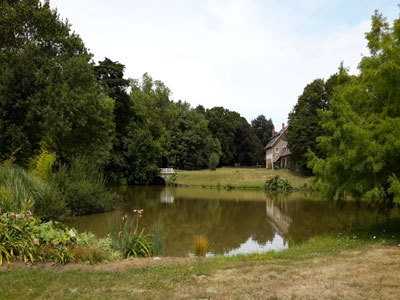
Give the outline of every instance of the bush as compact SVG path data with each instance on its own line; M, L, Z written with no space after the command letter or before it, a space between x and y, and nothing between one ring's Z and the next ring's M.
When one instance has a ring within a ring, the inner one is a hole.
M103 239L98 239L92 234L78 234L75 229L71 229L59 222L42 222L39 218L33 217L31 212L15 213L11 212L5 213L0 211L0 267L4 258L10 266L12 261L19 258L25 261L47 261L49 260L64 263L71 261L94 263L106 259L109 254L108 248L103 246Z
M62 195L66 204L72 215L82 215L84 214L100 212L112 209L117 203L119 198L118 198L117 194L110 192L106 187L106 183L104 179L102 171L97 167L84 159L74 159L69 169L65 166L61 166L57 172L52 176L51 181L52 185L56 186Z
M74 261L83 262L89 262L90 264L94 264L102 261L106 259L108 256L105 250L101 248L97 247L91 247L80 245L76 245L70 249L70 255Z
M209 249L210 243L207 238L202 235L198 235L200 236L196 236L194 240L194 252L195 256L200 257L204 257Z
M64 263L69 260L68 250L68 246L74 243L74 236L76 236L76 231L70 230L61 223L51 221L43 223L40 219L33 217L31 211L24 213L16 213L10 212L6 213L0 212L0 266L4 257L10 265L11 260L13 260L19 257L26 261L44 260L50 258L56 261Z
M280 178L280 176L279 175L275 175L274 177L267 180L264 187L266 191L274 191L287 192L291 192L293 189L292 185L291 185L287 179Z
M134 214L133 218L128 217L127 215L122 218L122 220L117 222L112 225L110 235L112 240L111 247L123 253L124 257L134 256L135 257L150 257L153 252L153 244L151 240L151 235L144 234L144 228L139 233L139 220L141 217L143 210L134 210Z
M219 163L219 158L218 154L214 152L214 153L211 154L209 158L208 167L210 170L215 171Z
M32 172L35 175L40 178L44 180L48 179L52 173L52 167L56 160L56 155L46 150L42 150L40 154L41 155L36 156L31 159L30 160L29 164L29 168Z
M8 164L0 166L0 207L3 211L16 212L31 210L37 215L45 219L58 218L68 213L64 200L57 188L44 181L20 167Z

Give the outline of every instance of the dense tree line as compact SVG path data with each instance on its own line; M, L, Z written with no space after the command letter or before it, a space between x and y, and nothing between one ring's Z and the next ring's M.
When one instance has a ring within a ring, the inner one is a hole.
M18 1L6 0L0 2L0 162L14 155L17 163L25 167L43 151L54 154L58 165L71 165L75 159L88 160L103 170L111 182L119 182L123 179L130 183L150 183L160 167L173 167L183 169L194 169L207 168L210 160L224 166L250 166L263 164L263 149L273 129L272 121L261 115L250 124L240 114L221 107L206 109L202 105L192 109L187 102L174 101L170 98L171 92L163 83L146 74L139 80L125 79L124 74L125 65L107 58L96 64L80 37L70 29L70 25L59 18L56 10L51 10L48 1L30 0Z

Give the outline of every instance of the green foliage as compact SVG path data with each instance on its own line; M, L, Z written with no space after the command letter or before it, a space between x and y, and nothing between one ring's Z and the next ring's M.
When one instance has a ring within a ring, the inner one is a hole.
M5 211L12 211L14 208L14 199L12 190L4 186L0 186L0 209L4 210Z
M215 171L219 163L219 157L217 153L213 152L210 156L209 158L208 167L210 170Z
M151 240L151 235L144 234L144 227L141 231L139 228L139 220L141 216L143 210L134 210L134 214L133 217L127 215L123 217L121 221L118 221L113 224L111 228L110 235L112 240L111 245L112 248L119 251L123 253L124 257L126 258L130 256L139 257L150 257L153 252L153 243Z
M153 250L153 255L155 256L159 256L163 255L165 248L165 243L164 228L161 222L162 221L157 221L152 227L153 245L154 243Z
M333 90L337 83L337 74L330 77L325 83L323 79L316 79L305 87L303 93L298 99L297 103L289 114L288 121L289 130L287 131L286 138L288 142L288 147L291 152L291 160L306 169L307 159L306 154L308 149L310 149L320 157L324 156L323 152L317 147L316 138L324 133L322 126L319 123L321 119L320 112L328 109L331 98L332 98Z
M32 174L17 166L11 165L0 166L0 188L3 192L3 196L0 196L3 200L1 200L0 207L4 211L19 211L31 209L37 215L45 219L58 218L68 213L63 197L55 187ZM10 201L10 197L12 197L12 201Z
M52 167L56 160L56 158L55 154L50 152L46 150L42 150L40 154L31 159L29 164L30 170L32 173L43 180L47 180L50 176L52 173Z
M54 147L48 150L56 152L60 159L67 162L77 155L92 157L99 163L104 163L108 157L114 126L112 120L113 102L100 93L96 83L92 64L90 63L91 57L79 36L71 32L69 24L60 20L57 12L51 9L48 1L28 0L26 1L1 1L0 6L0 42L1 46L0 59L0 110L0 144L4 146L0 148L0 160L7 159L14 150L20 147L21 149L16 156L19 163L26 166L28 160L40 149L40 142L46 136L50 136L54 142Z
M97 66L94 67L97 78L103 92L113 99L115 103L113 112L115 124L115 137L113 140L112 149L110 155L110 159L105 168L106 175L113 183L117 183L126 175L124 171L127 168L124 155L124 140L128 133L128 126L134 116L131 107L131 100L127 90L130 84L129 80L123 78L125 66L124 65L106 58L104 60L99 62Z
M129 184L142 184L151 182L158 173L159 169L157 165L160 158L161 148L160 143L153 139L149 130L149 129L142 128L133 123L128 128L129 131L127 136L123 138L123 155L124 159L123 166L123 177L126 178Z
M264 147L267 145L272 136L272 131L274 128L274 126L272 122L272 119L266 119L264 115L259 115L257 118L251 121L251 126L253 129L255 133Z
M208 124L203 115L194 110L190 110L189 104L179 102L175 104L178 110L170 132L170 148L168 156L168 161L171 166L180 169L197 169L207 167L208 159L212 151L218 151L218 142L214 140L208 129Z
M58 171L53 176L50 183L57 188L65 202L67 207L72 215L79 215L100 212L108 210L112 208L117 204L118 198L116 194L109 191L106 187L104 178L99 167L85 159L81 158L78 158L74 160L69 168L64 165L60 166Z
M232 166L236 163L243 165L254 165L261 162L262 158L263 146L255 133L245 119L236 112L230 111L222 107L215 107L211 109L208 109L205 113L206 120L208 120L208 127L214 138L219 140L221 147L220 164L226 166Z
M265 183L264 189L267 191L274 191L285 192L289 192L293 191L293 187L292 186L287 179L282 178L281 179L279 175L275 175L275 176L267 180Z
M60 223L50 221L43 224L40 219L36 218L29 212L16 214L17 213L0 213L0 266L4 257L10 265L12 259L13 260L19 257L25 261L30 260L30 261L50 259L63 263L67 262L70 258L68 254L67 247L73 244L76 232L69 229Z
M162 157L167 157L169 146L169 134L167 128L174 119L169 116L172 108L169 98L170 90L160 81L155 81L147 74L143 74L142 81L136 80L131 80L131 91L129 104L125 102L118 104L124 107L124 115L116 118L121 118L120 128L124 124L120 130L117 137L118 141L115 142L110 163L106 168L107 174L114 182L119 182L121 178L125 178L129 184L142 184L151 182L158 173L158 167Z
M79 235L75 229L70 229L61 223L52 221L42 222L39 218L33 217L30 211L18 213L5 213L0 211L0 267L4 258L10 266L12 261L19 258L25 261L47 261L49 260L61 263L66 263L70 261L95 263L103 260L107 258L109 254L104 243L93 235L83 234Z
M168 179L166 183L168 184L166 185L173 185L175 184L177 180L177 175L178 177L177 173L173 173L169 179Z
M363 58L359 65L360 73L358 77L348 75L345 69L341 67L338 79L340 85L336 89L329 109L322 114L321 125L326 133L317 139L319 146L326 155L326 160L310 151L309 156L309 165L320 180L325 184L326 190L330 196L337 196L349 195L357 199L365 198L387 204L391 206L393 202L398 202L399 196L398 179L400 175L398 166L400 162L400 60L398 55L400 48L398 41L400 37L400 19L395 19L392 28L382 16L376 12L372 19L372 30L366 34L371 55Z
M237 128L235 133L234 144L234 160L238 166L250 166L259 165L263 162L264 154L264 148L254 131L249 124L245 121L240 124Z

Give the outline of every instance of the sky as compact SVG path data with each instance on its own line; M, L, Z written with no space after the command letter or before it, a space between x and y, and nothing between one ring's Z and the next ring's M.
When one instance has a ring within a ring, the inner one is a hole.
M97 62L107 58L125 64L125 78L140 78L146 71L155 80L162 80L172 91L171 99L189 102L194 107L200 104L207 108L221 106L239 113L250 122L261 114L272 120L276 128L287 122L287 117L307 84L318 78L328 79L330 75L336 73L341 62L354 74L358 73L357 66L363 56L369 55L364 34L370 29L371 17L376 9L391 21L399 16L398 0L257 0L76 0L50 0L51 7L56 8L62 19L68 19L73 31L79 34Z

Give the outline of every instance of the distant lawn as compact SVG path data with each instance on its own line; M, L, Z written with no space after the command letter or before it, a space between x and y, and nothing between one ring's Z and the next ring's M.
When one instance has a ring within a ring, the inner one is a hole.
M256 188L263 188L266 180L276 175L288 179L291 184L295 187L300 187L306 183L309 183L313 177L304 176L298 173L286 170L271 170L263 168L220 168L215 171L206 170L192 171L176 170L177 174L177 178L176 183L182 185L212 186L231 187Z

